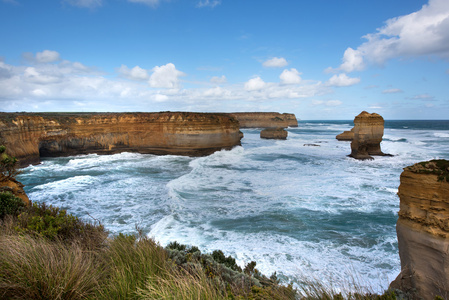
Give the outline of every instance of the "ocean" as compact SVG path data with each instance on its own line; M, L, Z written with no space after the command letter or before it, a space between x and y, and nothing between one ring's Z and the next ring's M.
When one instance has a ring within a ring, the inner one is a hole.
M386 121L382 150L394 157L377 157L370 161L360 161L347 157L350 152L350 142L337 141L334 136L353 127L353 121L299 121L299 128L288 128L288 140L264 140L259 137L260 129L243 129L242 145L229 151L220 151L205 157L161 156L126 153L100 156L96 154L44 159L42 164L25 168L19 178L31 200L59 206L86 220L99 220L112 234L136 232L136 226L164 246L172 241L197 246L206 253L220 248L227 255L233 255L241 266L253 260L257 262L257 269L268 276L275 272L286 283L317 279L336 288L343 288L354 281L380 293L400 272L400 264L395 227L399 205L397 193L400 175L404 167L431 159L449 159L449 120L443 121Z

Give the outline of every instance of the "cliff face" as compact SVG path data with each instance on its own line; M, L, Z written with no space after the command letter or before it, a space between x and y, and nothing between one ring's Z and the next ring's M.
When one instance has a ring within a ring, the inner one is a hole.
M240 144L239 125L235 119L224 114L191 113L183 112L165 112L161 113L111 113L99 114L95 113L77 114L16 114L0 113L0 143L6 146L9 155L17 157L21 166L40 162L40 156L62 156L92 153L109 154L127 151L143 153L189 155L196 156L209 154L221 149L229 149Z
M354 118L354 126L353 130L354 134L351 144L351 152L350 156L357 159L372 159L371 155L385 155L381 150L380 145L383 136L384 130L384 120L379 114L373 113L369 113L364 111Z
M284 128L269 128L262 130L260 133L260 137L266 139L278 139L283 140L287 139L288 133Z
M416 164L410 167L405 168L401 176L399 189L400 205L399 218L397 224L397 230L399 253L401 260L401 272L391 286L410 293L416 290L416 296L426 299L433 299L438 295L448 299L449 295L449 177L449 161L440 160Z
M23 188L25 186L16 180L12 179L7 179L9 180L0 181L0 192L4 192L5 191L10 192L15 196L22 199L25 204L28 205L30 204L30 201Z
M281 127L285 128L290 127L298 127L298 123L296 118L294 114L283 113L283 114L278 113L274 112L245 112L241 113L228 113L230 115L238 120L240 124L240 128L272 128Z

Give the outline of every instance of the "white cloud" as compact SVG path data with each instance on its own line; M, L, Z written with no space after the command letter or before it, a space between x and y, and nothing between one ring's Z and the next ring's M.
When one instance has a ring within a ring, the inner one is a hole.
M179 76L185 76L184 73L176 69L175 65L171 63L161 66L157 66L152 69L153 73L150 77L149 82L150 86L154 88L164 88L175 89L179 88Z
M84 8L93 8L98 7L102 5L102 0L64 0L71 5Z
M204 91L203 95L206 97L217 97L219 98L226 97L231 95L231 92L226 89L220 87L216 87L214 88L209 89L205 91Z
M351 78L346 75L347 74L342 73L341 74L332 76L327 83L328 85L333 86L343 87L344 86L350 86L356 84L360 82L360 78Z
M149 76L147 70L143 69L138 66L133 67L135 68L129 69L126 65L122 65L118 70L118 73L122 76L129 79L134 80L148 80Z
M312 103L312 105L316 106L325 105L323 106L333 107L341 105L343 103L339 100L330 100L326 101L318 100L313 100Z
M435 97L428 94L419 94L421 95L416 95L410 99L417 100L430 101L434 101L435 99Z
M213 76L210 80L211 83L220 84L225 83L227 82L227 78L223 75L221 77L215 76Z
M48 74L50 73L45 74L44 72L39 71L34 67L27 67L24 72L24 78L27 82L39 84L48 84L60 82L62 78L62 74Z
M377 32L368 34L364 36L367 41L359 46L357 49L347 48L344 54L343 61L338 70L349 72L360 70L364 67L366 62L381 64L392 58L405 57L436 56L445 59L449 59L449 1L445 0L429 0L428 4L423 6L419 11L387 20L382 28L377 29Z
M60 55L58 52L49 50L45 50L42 52L37 52L35 58L36 62L41 63L47 63L59 61L61 58L60 59Z
M284 67L288 65L288 63L285 58L281 57L282 58L275 57L263 62L263 66L266 67L280 67L278 68Z
M400 93L404 92L400 89L396 88L391 88L393 89L387 89L382 91L383 94L388 94Z
M144 4L151 7L155 7L159 4L160 0L127 0L130 2L135 3L139 3Z
M221 0L201 0L197 3L197 7L201 8L204 7L210 7L212 8L220 4L221 4Z
M291 68L290 70L285 69L281 74L279 77L280 77L282 85L283 84L299 84L301 81L301 76L300 78L301 73L298 72L295 68Z
M259 90L263 89L266 85L266 84L260 77L256 77L251 79L247 82L246 82L244 86L246 90L251 91Z

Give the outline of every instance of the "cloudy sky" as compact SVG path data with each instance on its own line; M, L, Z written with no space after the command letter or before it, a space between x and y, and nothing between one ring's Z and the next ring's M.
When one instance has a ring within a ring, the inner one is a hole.
M352 119L363 110L380 113L386 119L449 119L449 0L381 0L371 1L349 0L270 0L0 0L0 111L201 111L205 112L262 111L293 112L300 119Z

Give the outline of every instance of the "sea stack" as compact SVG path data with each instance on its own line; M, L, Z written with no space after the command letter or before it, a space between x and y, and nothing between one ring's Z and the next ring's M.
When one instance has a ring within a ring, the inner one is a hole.
M438 296L448 299L449 293L449 160L434 160L420 163L405 168L400 178L400 184L398 193L400 200L399 218L396 226L400 259L401 259L401 272L395 280L391 283L391 287L399 289L407 293L411 294L412 298L433 299Z
M370 155L379 156L385 155L381 150L380 145L383 136L384 130L384 119L379 114L375 113L369 113L364 111L354 118L354 126L353 130L354 136L351 143L351 147L352 153L348 156L358 159L373 159Z
M280 127L276 128L267 128L261 131L260 133L260 137L266 139L278 139L283 140L287 139L288 133L284 128Z

